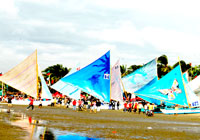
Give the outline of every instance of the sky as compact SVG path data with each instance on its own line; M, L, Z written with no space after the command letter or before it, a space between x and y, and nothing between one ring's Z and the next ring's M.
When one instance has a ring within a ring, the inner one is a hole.
M57 64L61 64L66 67L70 68L74 67L79 63L83 67L91 63L109 50L111 51L111 64L114 65L117 60L120 59L120 63L129 66L133 64L142 65L164 54L168 56L169 65L172 65L178 61L178 57L188 63L192 62L192 66L200 64L200 14L199 1L170 0L166 1L154 0L141 0L137 1L131 0L5 0L0 2L0 72L4 73L18 64L22 61L37 49L38 53L38 63L42 70L50 66Z

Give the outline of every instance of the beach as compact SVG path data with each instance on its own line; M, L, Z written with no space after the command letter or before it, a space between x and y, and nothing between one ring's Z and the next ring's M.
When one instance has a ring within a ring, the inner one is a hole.
M200 139L200 114L167 115L161 114L156 114L152 117L148 117L144 114L133 113L124 112L121 110L102 110L96 113L91 113L88 111L74 111L70 108L58 107L42 107L40 110L36 105L34 110L26 110L26 106L15 105L10 109L13 111L22 113L36 120L42 120L47 123L39 125L47 128L52 128L68 132L81 133L88 137L92 137L106 139L126 139L124 140L133 139L193 139L197 140ZM5 139L20 139L27 138L28 132L21 126L13 126L10 124L5 122L2 118L7 116L11 113L1 113L1 126L0 132L1 138ZM7 105L1 105L1 108L8 109Z

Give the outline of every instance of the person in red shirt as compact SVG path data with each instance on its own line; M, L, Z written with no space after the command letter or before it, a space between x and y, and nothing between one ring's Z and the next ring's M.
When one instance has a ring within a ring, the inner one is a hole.
M125 102L124 105L124 110L122 111L126 112L127 110L127 102Z
M28 111L31 106L33 111L34 107L34 103L33 105L34 99L34 97L33 97L29 99L30 101L29 106L27 108Z
M73 110L76 110L76 100L73 100L72 105L73 103Z
M137 108L138 104L137 102L134 102L134 112L136 113L137 112Z

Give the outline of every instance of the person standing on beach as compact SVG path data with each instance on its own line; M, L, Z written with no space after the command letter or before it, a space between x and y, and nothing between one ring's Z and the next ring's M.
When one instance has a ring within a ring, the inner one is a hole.
M119 106L120 104L118 100L117 105L117 110L119 110Z
M73 110L76 110L76 100L73 100L72 104L73 106Z
M8 99L8 107L12 107L12 96L9 96Z
M34 107L34 103L33 105L34 99L34 97L32 97L31 99L30 97L30 102L28 107L27 108L28 111L31 106L33 111Z

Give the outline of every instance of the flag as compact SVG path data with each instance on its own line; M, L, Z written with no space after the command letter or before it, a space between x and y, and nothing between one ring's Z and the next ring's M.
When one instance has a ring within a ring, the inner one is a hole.
M111 72L112 76L111 74L111 99L114 99L112 100L123 102L123 92L121 86L121 77L120 66L119 59L113 67L112 66Z
M153 60L146 64L142 67L136 70L132 73L122 78L122 81L124 85L125 90L130 93L134 93L135 91L140 89L142 87L148 83L156 77L157 77L157 59L153 59Z
M48 76L50 76L51 72L50 74L50 70L48 70L46 74Z
M66 77L62 78L62 80L63 82L68 83L78 88L79 88L85 92L92 95L97 98L102 100L106 102L110 102L110 51L108 51L108 52L98 59L92 63L78 71Z
M141 95L150 98L166 102L172 104L177 104L185 106L189 106L188 103L186 95L183 81L182 76L181 70L179 65L171 71L159 80L151 85L144 88L142 88L135 92L136 95Z

